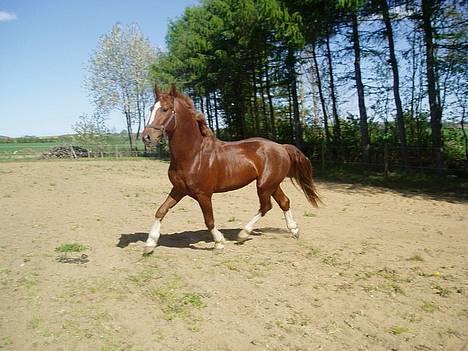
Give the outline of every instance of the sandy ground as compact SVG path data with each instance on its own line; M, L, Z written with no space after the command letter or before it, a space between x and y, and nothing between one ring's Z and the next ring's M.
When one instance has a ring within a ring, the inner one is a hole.
M286 230L281 211L277 206L256 224L260 232L243 245L234 245L236 232L257 212L257 200L254 186L214 197L215 221L228 240L224 254L213 254L211 236L204 230L203 219L197 203L187 197L170 213L163 223L160 245L150 257L142 257L142 246L152 222L153 214L171 187L166 175L168 163L146 161L51 161L0 164L0 350L300 350L465 350L468 339L468 244L468 207L466 203L414 194L410 195L376 188L317 182L325 205L317 210L310 207L302 194L287 181L283 187L292 200L294 214L301 230L301 239L295 240ZM60 253L55 248L72 243L85 245L84 251L77 253Z

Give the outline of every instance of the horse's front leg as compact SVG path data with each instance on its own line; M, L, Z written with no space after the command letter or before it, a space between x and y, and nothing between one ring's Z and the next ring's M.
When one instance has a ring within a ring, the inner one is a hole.
M173 188L168 196L162 205L158 209L155 214L155 221L151 229L147 240L144 247L144 254L149 254L153 251L157 244L160 236L160 232L161 222L169 210L177 204L184 196L184 195Z
M211 199L211 195L202 195L197 197L197 199L202 210L206 226L212 235L215 243L214 250L217 251L222 251L224 248L224 244L225 240L223 235L220 231L216 229L214 222L212 203Z

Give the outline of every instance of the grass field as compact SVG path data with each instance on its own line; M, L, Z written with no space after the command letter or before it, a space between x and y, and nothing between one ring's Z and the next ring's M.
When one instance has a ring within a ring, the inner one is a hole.
M128 141L126 137L119 134L111 135L106 139L105 143L89 145L84 145L76 141L73 136L68 135L53 137L25 137L13 139L0 140L0 160L21 159L32 159L40 157L42 153L47 151L56 146L63 145L75 145L83 147L89 151L109 153L121 152L125 152L129 150ZM135 146L140 150L144 149L143 143L138 139Z
M15 153L27 151L40 152L45 151L49 149L54 146L61 144L60 142L43 142L21 143L14 142L16 143L0 143L0 153Z

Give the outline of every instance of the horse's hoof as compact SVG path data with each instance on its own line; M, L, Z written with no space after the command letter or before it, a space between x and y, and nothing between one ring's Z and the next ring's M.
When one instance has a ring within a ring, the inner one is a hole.
M291 232L293 236L295 239L299 239L300 233L298 228L293 228L295 229L291 229Z
M215 242L215 244L213 250L214 253L220 253L224 252L224 240L221 240L223 241Z
M155 248L155 246L144 246L143 255L143 256L147 256L153 253L153 252Z
M240 244L248 240L249 240L250 233L248 232L244 229L243 229L238 233L237 238L237 243Z

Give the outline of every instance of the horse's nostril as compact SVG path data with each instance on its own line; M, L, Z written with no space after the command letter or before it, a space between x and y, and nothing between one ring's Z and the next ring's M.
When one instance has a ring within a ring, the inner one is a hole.
M144 141L150 141L150 136L149 135L145 135L143 138Z

